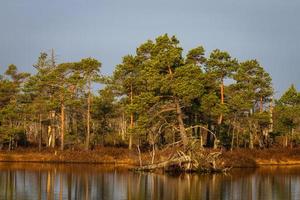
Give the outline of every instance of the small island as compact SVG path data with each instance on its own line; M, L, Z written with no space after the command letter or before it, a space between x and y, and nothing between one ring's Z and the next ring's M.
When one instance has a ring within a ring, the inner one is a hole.
M74 62L58 63L53 49L50 54L42 52L34 65L35 73L31 74L19 71L15 65L10 65L0 79L0 161L10 161L80 163L94 163L127 165L131 169L150 171L158 169L191 172L210 172L227 170L233 167L255 167L262 165L300 164L299 147L300 137L300 94L293 85L279 98L275 100L271 77L255 58L241 61L222 50L216 49L207 54L203 46L197 46L185 53L176 37L164 34L153 40L149 40L137 47L135 54L123 56L121 63L117 65L112 75L106 76L100 72L102 62L90 57ZM95 90L94 84L101 84L101 90Z

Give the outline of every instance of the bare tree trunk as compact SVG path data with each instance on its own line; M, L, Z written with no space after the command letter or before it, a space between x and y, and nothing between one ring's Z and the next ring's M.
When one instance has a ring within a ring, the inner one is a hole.
M90 136L90 114L91 98L91 80L89 80L88 83L88 91L87 106L87 130L86 139L85 150L89 150Z
M154 162L155 156L155 145L153 142L152 149L152 155L151 164L155 163Z
M54 110L51 114L51 139L52 137L51 143L51 147L54 148L55 146L55 138L56 140L55 135L55 128L54 124L55 118L55 112Z
M183 114L180 106L179 101L177 97L175 97L175 101L176 109L177 119L179 124L179 128L180 134L184 147L186 147L188 144L188 140L186 132L183 121Z
M137 145L138 152L139 160L140 167L142 167L142 162L141 153L139 145Z
M123 142L125 140L126 128L127 128L125 116L124 110L122 113L122 118L120 123L121 131L121 136Z
M71 130L72 128L72 132L78 139L78 127L77 118L77 114L74 112L77 112L73 110L71 115L72 115L71 119L72 123Z
M254 138L254 135L252 131L254 130L255 135L257 132L256 126L248 117L249 129L249 148L252 149L253 149L254 145L254 140L253 142Z
M235 131L235 127L233 127L232 135L231 144L231 149L230 149L232 152L234 144Z
M219 144L219 140L215 138L214 140L214 144L213 149L217 149Z
M127 128L126 125L125 113L122 110L122 116L117 119L118 133L120 137L121 135L121 140L123 141L125 140L126 128Z
M293 148L293 144L294 132L294 128L292 128L291 133L290 147Z
M9 136L9 145L8 150L11 151L12 147L12 138L13 137Z
M288 145L288 134L286 132L284 140L284 147L287 147Z
M264 112L263 111L263 98L264 97L260 96L260 113Z
M203 139L202 134L201 136L202 132L200 127L197 127L196 132L198 138L201 139L199 138ZM196 119L195 120L195 124L198 124L199 119L198 121L198 116L196 113L195 117Z
M175 96L174 99L174 101L176 109L177 119L179 124L180 136L182 140L184 147L185 148L187 146L188 142L188 140L186 132L184 125L183 119L183 115L180 105L178 97ZM172 70L170 66L168 66L169 74L170 74L172 79L173 79L173 74Z
M221 104L224 104L224 84L223 79L222 79L220 87L221 97Z
M220 85L221 100L221 105L225 104L224 103L224 85L223 78ZM218 121L218 124L221 124L223 120L223 114L221 114Z
M52 130L51 132L51 126L48 126L47 129L47 138L48 136L47 140L48 139L47 143L47 147L51 147L51 138L52 138L51 134Z
M50 115L51 119L51 139L52 137L51 143L51 147L54 148L55 146L56 141L54 140L56 140L55 135L55 128L54 124L55 118L55 111L53 111L50 113L51 117ZM50 61L51 63L51 67L54 69L56 66L55 58L55 54L54 49L51 49L51 57Z
M62 97L61 108L61 149L63 152L64 148L64 142L65 126L65 107L63 98Z
M128 149L131 150L132 148L132 128L129 132L129 138ZM131 115L131 120L132 118L132 113Z
M12 148L12 136L13 135L9 134L9 152ZM13 128L13 123L11 118L9 118L9 125L11 131Z
M200 142L200 147L203 148L203 138L202 131L201 131L199 136Z
M250 130L249 141L249 148L252 149L253 149L254 145L253 144L253 135L251 131Z
M128 147L130 151L132 148L132 133L134 125L134 116L132 112L130 115L130 129L129 142ZM133 92L132 85L131 83L130 90L130 102L132 106L133 103Z
M39 130L40 128L39 133L40 131L39 136L39 148L38 146L39 150L40 151L41 151L42 145L42 117L40 113L39 115Z
M273 132L273 97L271 97L270 106L270 125L269 132Z

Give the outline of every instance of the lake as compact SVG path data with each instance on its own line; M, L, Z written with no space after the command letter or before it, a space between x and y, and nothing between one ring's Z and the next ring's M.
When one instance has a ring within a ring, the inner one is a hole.
M250 199L259 199L266 200L270 199L287 200L300 199L300 166L278 167L264 167L256 169L235 169L227 174L202 175L192 174L183 174L174 176L162 174L144 173L140 173L130 172L124 168L120 167L86 164L52 164L30 163L0 163L0 199L32 200L37 199L103 199L107 200L112 199L120 200L125 199L134 200L155 199L153 200L183 199L217 199L230 200L241 199L245 200Z

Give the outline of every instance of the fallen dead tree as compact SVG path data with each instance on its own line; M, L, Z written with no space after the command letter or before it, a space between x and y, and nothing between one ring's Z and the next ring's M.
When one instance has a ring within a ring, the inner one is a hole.
M152 171L158 169L167 169L171 166L178 165L183 166L181 165L189 164L193 162L191 158L189 156L183 155L181 153L181 156L174 156L170 159L166 161L161 162L153 164L151 164L139 167L134 170L143 171ZM178 154L179 155L179 151Z
M220 158L223 152L219 151L210 152L199 147L198 143L195 139L183 153L182 149L179 142L176 147L172 147L176 149L169 157L163 160L154 163L141 166L134 169L134 170L139 171L153 171L160 170L168 172L194 172L215 173L219 173L226 172L232 168L225 165Z
M224 163L220 157L221 157L222 153L221 151L217 151L215 152L211 152L205 153L202 157L198 158L201 163L198 168L197 171L204 172L227 172L233 167L228 166L224 166Z

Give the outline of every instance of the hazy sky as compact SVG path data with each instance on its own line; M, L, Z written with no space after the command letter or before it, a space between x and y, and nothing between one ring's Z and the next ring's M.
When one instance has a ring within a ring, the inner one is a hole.
M300 83L300 68L298 64L300 60L300 0L294 0L199 0L88 0L0 0L0 70L2 74L8 64L14 63L22 70L33 72L32 64L36 61L40 51L49 51L53 47L56 51L58 62L71 61L78 61L82 58L91 56L100 60L103 64L102 73L111 74L116 64L120 63L122 57L127 54L134 53L137 46L148 39L153 39L157 36L164 33L177 36L185 50L201 45L205 47L207 53L216 48L229 51L232 56L242 60L255 58L259 60L266 70L271 74L277 95L282 93L293 82L299 89Z

